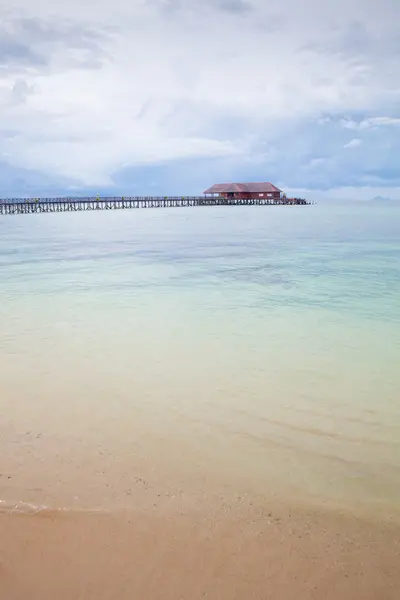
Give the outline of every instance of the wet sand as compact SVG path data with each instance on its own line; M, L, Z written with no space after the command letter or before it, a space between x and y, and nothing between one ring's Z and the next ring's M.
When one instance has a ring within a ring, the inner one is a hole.
M35 514L0 513L0 598L6 600L152 600L159 599L167 600L208 598L214 600L249 599L301 600L323 598L327 600L396 600L400 587L400 527L396 525L371 523L348 516L329 513L296 511L248 505L185 510L169 502L169 506L112 514L45 511Z

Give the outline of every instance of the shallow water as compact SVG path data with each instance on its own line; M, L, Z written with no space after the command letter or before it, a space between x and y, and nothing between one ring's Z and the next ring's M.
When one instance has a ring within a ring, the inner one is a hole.
M130 507L140 494L190 495L213 493L222 495L247 494L278 500L289 498L307 504L400 517L400 206L359 205L351 206L265 207L226 207L18 216L0 218L0 443L1 455L0 500L6 504L117 508Z

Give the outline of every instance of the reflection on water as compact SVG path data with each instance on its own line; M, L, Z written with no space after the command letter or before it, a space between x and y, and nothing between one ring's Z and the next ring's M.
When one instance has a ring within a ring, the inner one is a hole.
M225 208L5 217L0 221L0 359L0 441L3 460L0 482L0 501L51 505L126 507L139 492L145 494L246 493L359 509L399 516L400 501L400 303L400 209L395 207L267 207Z

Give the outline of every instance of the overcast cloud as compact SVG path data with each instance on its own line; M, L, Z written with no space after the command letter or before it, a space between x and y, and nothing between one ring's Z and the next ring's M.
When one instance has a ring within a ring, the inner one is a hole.
M268 0L93 0L90 4L75 0L3 0L0 17L0 194L83 193L95 190L101 193L198 193L216 181L256 179L272 181L286 190L303 191L311 197L369 198L378 195L400 198L400 175L397 156L400 152L400 2L396 0Z

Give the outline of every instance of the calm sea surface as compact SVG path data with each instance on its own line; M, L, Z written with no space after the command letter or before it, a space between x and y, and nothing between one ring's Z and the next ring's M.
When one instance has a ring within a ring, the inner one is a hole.
M14 216L0 217L0 501L11 504L21 502L53 506L130 507L137 491L176 494L194 493L251 494L267 498L296 498L299 502L374 513L400 519L400 206L361 205L347 206L271 207L229 207Z

